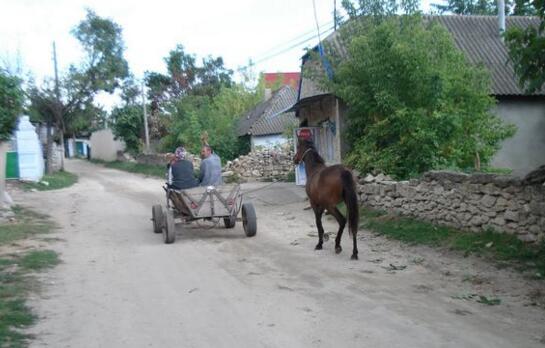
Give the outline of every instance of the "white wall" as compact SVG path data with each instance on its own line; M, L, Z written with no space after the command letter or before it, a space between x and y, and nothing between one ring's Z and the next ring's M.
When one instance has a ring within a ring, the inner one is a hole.
M124 142L114 139L114 135L110 129L104 129L92 133L90 138L91 156L92 159L97 159L105 161L115 161L117 158L117 151L125 151L125 146Z
M545 164L545 99L537 100L506 99L504 100L499 100L496 109L497 114L505 121L515 124L518 128L516 134L511 138L504 141L501 148L496 155L491 163L493 167L509 168L513 169L513 174L522 176L535 169L539 166Z
M279 146L287 143L289 141L283 135L279 134L277 135L255 136L251 136L251 145L253 151L257 147L273 149L275 146Z

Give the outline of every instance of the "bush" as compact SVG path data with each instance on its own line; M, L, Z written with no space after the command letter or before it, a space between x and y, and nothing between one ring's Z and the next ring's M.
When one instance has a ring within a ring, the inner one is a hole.
M21 113L23 105L23 92L20 86L20 81L18 78L9 75L0 69L0 141L10 140L18 115Z
M490 86L489 77L484 68L471 65L455 46L447 30L438 24L424 22L419 15L388 17L374 21L349 22L341 34L348 50L348 58L334 62L335 74L333 80L322 80L329 89L349 105L347 130L352 149L346 161L362 172L380 171L388 173L398 178L407 178L437 167L454 167L465 168L473 166L476 158L485 166L498 149L502 140L514 134L516 128L503 124L499 118L490 112L495 100L489 96Z

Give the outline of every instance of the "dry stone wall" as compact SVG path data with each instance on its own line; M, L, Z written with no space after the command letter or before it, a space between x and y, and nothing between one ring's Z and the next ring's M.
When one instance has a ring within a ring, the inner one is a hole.
M284 178L294 169L293 160L293 152L287 149L280 150L263 150L250 152L248 155L244 155L232 161L227 162L224 168L224 176L237 176L244 179L265 180Z
M522 180L511 176L487 174L478 174L468 175L460 173L439 171L425 173L420 179L407 181L394 181L385 175L360 177L358 181L358 193L362 204L373 208L396 212L402 215L409 216L440 224L471 231L479 231L491 228L499 232L514 234L520 239L527 242L535 242L545 239L545 184L541 182Z

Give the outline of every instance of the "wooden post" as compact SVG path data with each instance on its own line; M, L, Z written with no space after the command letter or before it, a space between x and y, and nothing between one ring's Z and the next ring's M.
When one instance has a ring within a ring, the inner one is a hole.
M147 155L150 151L150 147L149 134L148 123L146 107L146 102L144 86L144 82L142 79L141 87L142 95L143 115L144 120L145 140L145 149L144 151Z
M53 41L53 57L54 63L55 85L55 92L56 100L55 111L55 115L57 119L58 124L60 133L60 139L61 145L60 143L61 153L61 171L65 170L64 169L64 155L65 157L64 148L64 134L65 130L62 107L61 105L59 85L58 74L57 62L56 47L55 41Z

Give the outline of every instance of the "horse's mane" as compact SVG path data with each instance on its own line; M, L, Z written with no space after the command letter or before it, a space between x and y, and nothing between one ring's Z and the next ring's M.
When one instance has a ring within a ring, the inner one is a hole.
M320 155L313 142L309 140L303 140L304 147L307 149L311 149L307 155L308 156L312 156L315 163L324 164L326 164L324 160Z

